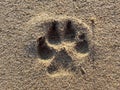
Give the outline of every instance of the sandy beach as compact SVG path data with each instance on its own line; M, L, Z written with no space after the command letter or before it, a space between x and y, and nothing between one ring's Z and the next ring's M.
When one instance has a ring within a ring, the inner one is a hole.
M120 90L120 0L0 0L0 90Z

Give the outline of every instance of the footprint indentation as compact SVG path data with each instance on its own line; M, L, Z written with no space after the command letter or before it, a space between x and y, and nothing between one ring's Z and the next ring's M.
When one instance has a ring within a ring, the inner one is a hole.
M49 74L53 74L58 72L62 70L65 71L77 72L78 71L82 72L82 74L85 74L84 70L81 69L74 65L78 62L82 63L84 61L82 60L86 60L86 56L90 55L88 54L90 49L89 48L89 44L92 45L89 42L88 36L92 34L88 34L89 29L84 23L80 21L81 22L75 22L79 20L75 20L67 19L61 19L59 22L59 19L53 21L53 18L50 23L49 19L47 23L48 25L49 23L48 27L47 26L46 24L46 23L41 25L46 25L46 26L48 29L43 37L38 38L38 42L37 46L38 54L42 60L50 60L49 64L46 65L47 69L46 69ZM42 30L40 31L44 31L46 30ZM80 61L81 59L82 61Z
M85 40L78 42L75 47L76 50L81 53L85 53L89 52L88 44L89 43Z
M49 74L51 74L57 71L58 69L56 66L51 64L51 66L50 64L48 68L47 66L47 70Z
M81 34L83 35L79 35L79 39L82 40L86 39L85 38L85 34Z
M54 59L56 63L62 64L58 66L63 66L61 67L66 68L70 63L71 61L72 63L72 59L68 54L65 49L61 49L61 51L59 51L59 52Z
M64 37L65 39L70 41L75 39L76 33L76 32L71 21L69 19L66 24L66 27L64 29Z
M47 33L48 39L48 41L52 44L56 44L60 43L61 39L60 41L60 34L58 30L58 23L59 22L56 21L52 22L52 25L49 29Z
M48 67L48 71L49 73L53 73L59 69L61 68L65 69L69 68L72 62L72 60L71 56L69 56L65 49L61 49L53 60L52 64Z
M54 52L54 50L48 46L47 47L47 43L45 41L45 37L41 37L37 40L38 42L38 47L37 45L38 51L38 55L39 53L40 58L45 59L47 59L53 56Z

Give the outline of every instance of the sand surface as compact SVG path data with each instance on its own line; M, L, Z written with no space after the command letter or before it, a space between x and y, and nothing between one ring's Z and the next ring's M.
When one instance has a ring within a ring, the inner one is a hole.
M0 90L120 90L120 0L0 0Z

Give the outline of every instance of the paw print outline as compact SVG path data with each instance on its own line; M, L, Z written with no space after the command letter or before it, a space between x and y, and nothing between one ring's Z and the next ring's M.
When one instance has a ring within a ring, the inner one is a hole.
M40 59L45 60L51 59L52 60L50 64L47 68L48 73L52 74L60 70L61 69L68 70L72 70L74 65L74 61L78 60L79 61L84 61L84 58L90 54L90 48L91 42L90 44L91 36L91 31L90 33L88 26L81 22L77 22L76 20L68 19L62 19L60 20L53 20L49 22L48 21L46 26L45 24L45 26L47 30L44 35L38 38L37 43L38 43L37 45L38 55Z

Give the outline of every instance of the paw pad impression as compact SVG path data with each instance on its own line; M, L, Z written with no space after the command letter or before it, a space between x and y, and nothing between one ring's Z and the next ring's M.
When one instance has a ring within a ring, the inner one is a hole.
M58 18L50 19L43 21L42 20L42 24L37 24L40 25L39 30L36 32L42 33L42 35L40 34L36 34L37 42L37 51L39 58L40 59L45 60L43 61L50 60L50 64L47 67L47 71L49 74L53 74L59 72L61 69L67 71L72 71L73 67L75 66L74 63L76 61L80 63L84 62L87 56L88 57L90 53L90 49L91 41L92 34L87 25L79 20L78 19L70 18L66 17L68 18ZM39 20L35 22L37 23L41 23L41 19L39 22ZM36 27L35 24L33 29L36 29L37 25Z

